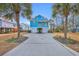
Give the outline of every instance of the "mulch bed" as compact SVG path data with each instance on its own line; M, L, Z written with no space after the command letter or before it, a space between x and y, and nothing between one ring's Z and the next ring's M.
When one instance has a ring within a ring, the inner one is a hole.
M18 43L21 43L27 39L29 38L27 37L21 37L15 41Z
M10 44L12 43L10 43L0 42L0 55L2 55L8 51L12 49L18 45L15 43Z
M79 44L72 44L74 45L70 44L66 46L68 46L68 47L78 52L79 52Z
M27 39L29 38L27 37L20 37L18 40L17 38L15 43L4 42L0 42L0 55L2 55L14 48Z
M65 39L61 37L54 36L55 39L63 44L64 44L70 48L78 52L79 52L79 42L77 41L73 41L73 43L72 43L67 39Z

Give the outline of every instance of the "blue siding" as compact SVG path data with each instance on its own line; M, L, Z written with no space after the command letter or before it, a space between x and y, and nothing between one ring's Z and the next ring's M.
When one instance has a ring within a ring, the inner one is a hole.
M38 23L36 22L30 21L30 26L33 27L37 27L38 25Z
M30 27L35 27L39 28L42 27L40 28L47 27L48 27L48 23L46 22L39 22L41 19L41 21L44 20L48 20L42 16L39 15L37 16L36 17L32 19L32 21L30 21ZM33 20L34 20L35 21L33 21Z

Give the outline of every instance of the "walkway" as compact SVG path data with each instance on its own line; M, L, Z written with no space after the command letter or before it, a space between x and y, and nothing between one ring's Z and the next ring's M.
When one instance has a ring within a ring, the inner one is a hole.
M53 39L51 34L45 33L47 34L29 34L29 39L28 39L21 44L20 45L9 52L4 55L6 56L71 56L75 54L72 53L67 49L61 45L54 39Z

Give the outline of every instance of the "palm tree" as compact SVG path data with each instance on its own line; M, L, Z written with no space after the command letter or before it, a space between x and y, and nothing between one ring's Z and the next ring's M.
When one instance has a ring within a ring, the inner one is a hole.
M72 14L78 16L79 14L79 3L75 4L74 4L72 8L74 14ZM77 29L77 24L74 23L74 21L77 21L73 19L73 25L75 25L75 29ZM74 17L74 16L73 15L73 17ZM74 30L74 27L73 28Z
M53 10L52 16L54 19L55 21L56 19L56 24L58 27L57 17L57 13L58 5L55 5L51 8L53 8L52 12Z
M76 4L71 4L71 11L70 12L72 13L70 13L72 16L72 21L71 19L72 25L73 27L72 32L76 32L74 31L76 26L75 25L75 15L77 15L76 9L77 11L76 6Z
M22 4L18 3L8 3L10 4L4 3L6 4L0 4L0 9L1 15L2 15L8 18L14 18L15 19L17 23L18 33L17 38L21 37L20 36L20 25L19 21L20 23L19 19L20 15L23 16L27 16L28 19L31 19L31 13L32 15L31 8L31 4L28 3L24 4L20 3Z
M65 18L64 23L64 38L67 39L67 27L68 17L70 10L70 4L68 3L57 3L59 4L55 4L53 9L55 9L55 11L53 11L57 14L61 14L60 15L62 14Z

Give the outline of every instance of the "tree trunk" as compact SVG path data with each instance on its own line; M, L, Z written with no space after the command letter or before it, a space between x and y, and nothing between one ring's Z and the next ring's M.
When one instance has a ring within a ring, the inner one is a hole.
M17 32L17 38L21 37L20 36L20 29L19 18L19 13L16 13L16 17L17 27L18 34Z
M73 14L73 19L72 24L73 22L72 26L73 24L73 32L75 32L75 23L74 16Z
M53 23L53 31L54 33L54 29L55 25Z
M61 22L62 28L62 32L64 32L64 17L62 15L61 20L62 18L62 24Z
M78 31L77 28L78 26L76 24L76 33Z
M67 39L67 15L66 18L64 22L64 38Z
M57 18L56 16L56 25L58 28L58 23Z
M50 31L52 34L52 24L50 24Z

